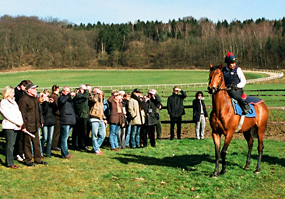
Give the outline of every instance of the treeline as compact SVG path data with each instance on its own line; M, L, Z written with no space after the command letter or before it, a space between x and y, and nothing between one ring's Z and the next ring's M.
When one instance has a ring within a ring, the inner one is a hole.
M53 19L41 20L36 17L18 17L2 16L0 20L0 69L9 69L21 66L33 66L39 68L68 68L72 67L85 68L100 68L104 67L123 68L207 68L209 63L216 64L224 61L224 57L227 51L231 51L238 57L239 65L245 68L259 68L276 69L285 68L285 17L280 20L267 20L263 18L255 21L251 19L243 21L236 20L231 22L221 21L214 23L206 18L198 20L189 17L164 23L157 21L138 21L134 23L116 24L106 24L98 22L94 24L85 24L75 25Z

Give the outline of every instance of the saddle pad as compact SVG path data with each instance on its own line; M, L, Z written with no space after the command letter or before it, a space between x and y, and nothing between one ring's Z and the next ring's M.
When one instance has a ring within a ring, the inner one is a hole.
M247 95L246 99L245 99L248 104L251 104L256 105L260 103L265 102L261 99L256 97L248 96Z
M234 99L232 97L232 102L234 110L236 115L240 115L241 117L242 113L242 110L238 104L238 102ZM256 113L254 108L252 104L249 104L250 108L251 108L249 112L244 116L247 117L251 117L249 118L256 117Z

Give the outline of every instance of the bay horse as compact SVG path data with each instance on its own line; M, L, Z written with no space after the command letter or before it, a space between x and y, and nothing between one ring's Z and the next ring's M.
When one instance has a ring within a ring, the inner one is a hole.
M211 95L212 93L212 111L210 117L210 123L212 130L212 135L215 146L215 155L216 161L215 170L213 176L217 176L226 172L226 157L227 149L233 137L234 131L242 132L248 144L248 153L246 163L244 169L248 170L249 169L251 153L253 145L253 135L257 136L258 140L258 154L259 154L257 167L256 168L255 173L259 173L261 169L260 165L262 157L263 149L263 138L269 113L268 109L264 102L259 103L256 105L254 107L256 113L256 117L250 118L245 117L243 124L238 131L239 120L240 122L241 116L239 115L235 115L230 96L228 95L222 71L223 66L222 64L219 66L214 66L210 65L209 83L208 90ZM221 141L221 135L225 136L224 144L221 152L220 153ZM219 161L221 155L222 161L222 169L219 173Z

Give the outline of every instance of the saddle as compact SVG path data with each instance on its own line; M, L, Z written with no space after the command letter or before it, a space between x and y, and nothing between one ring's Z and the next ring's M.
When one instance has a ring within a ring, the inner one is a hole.
M258 104L264 102L263 100L255 97L245 95L244 93L242 96L242 98L246 100L246 101L249 105L251 109L250 110L245 116L246 117L251 117L249 118L256 117L256 113L254 108L253 106ZM238 115L242 116L242 110L238 103L236 99L231 98L232 103L234 110L235 114Z

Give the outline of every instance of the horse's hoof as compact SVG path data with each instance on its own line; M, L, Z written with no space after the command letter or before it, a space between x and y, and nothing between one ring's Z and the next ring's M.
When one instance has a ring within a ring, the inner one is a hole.
M228 171L225 170L221 170L220 174L224 174Z
M244 170L249 170L249 167L248 166L244 166Z
M213 178L217 178L219 174L218 172L214 172L212 176Z
M258 175L259 173L260 175L260 170L255 170L254 173Z

